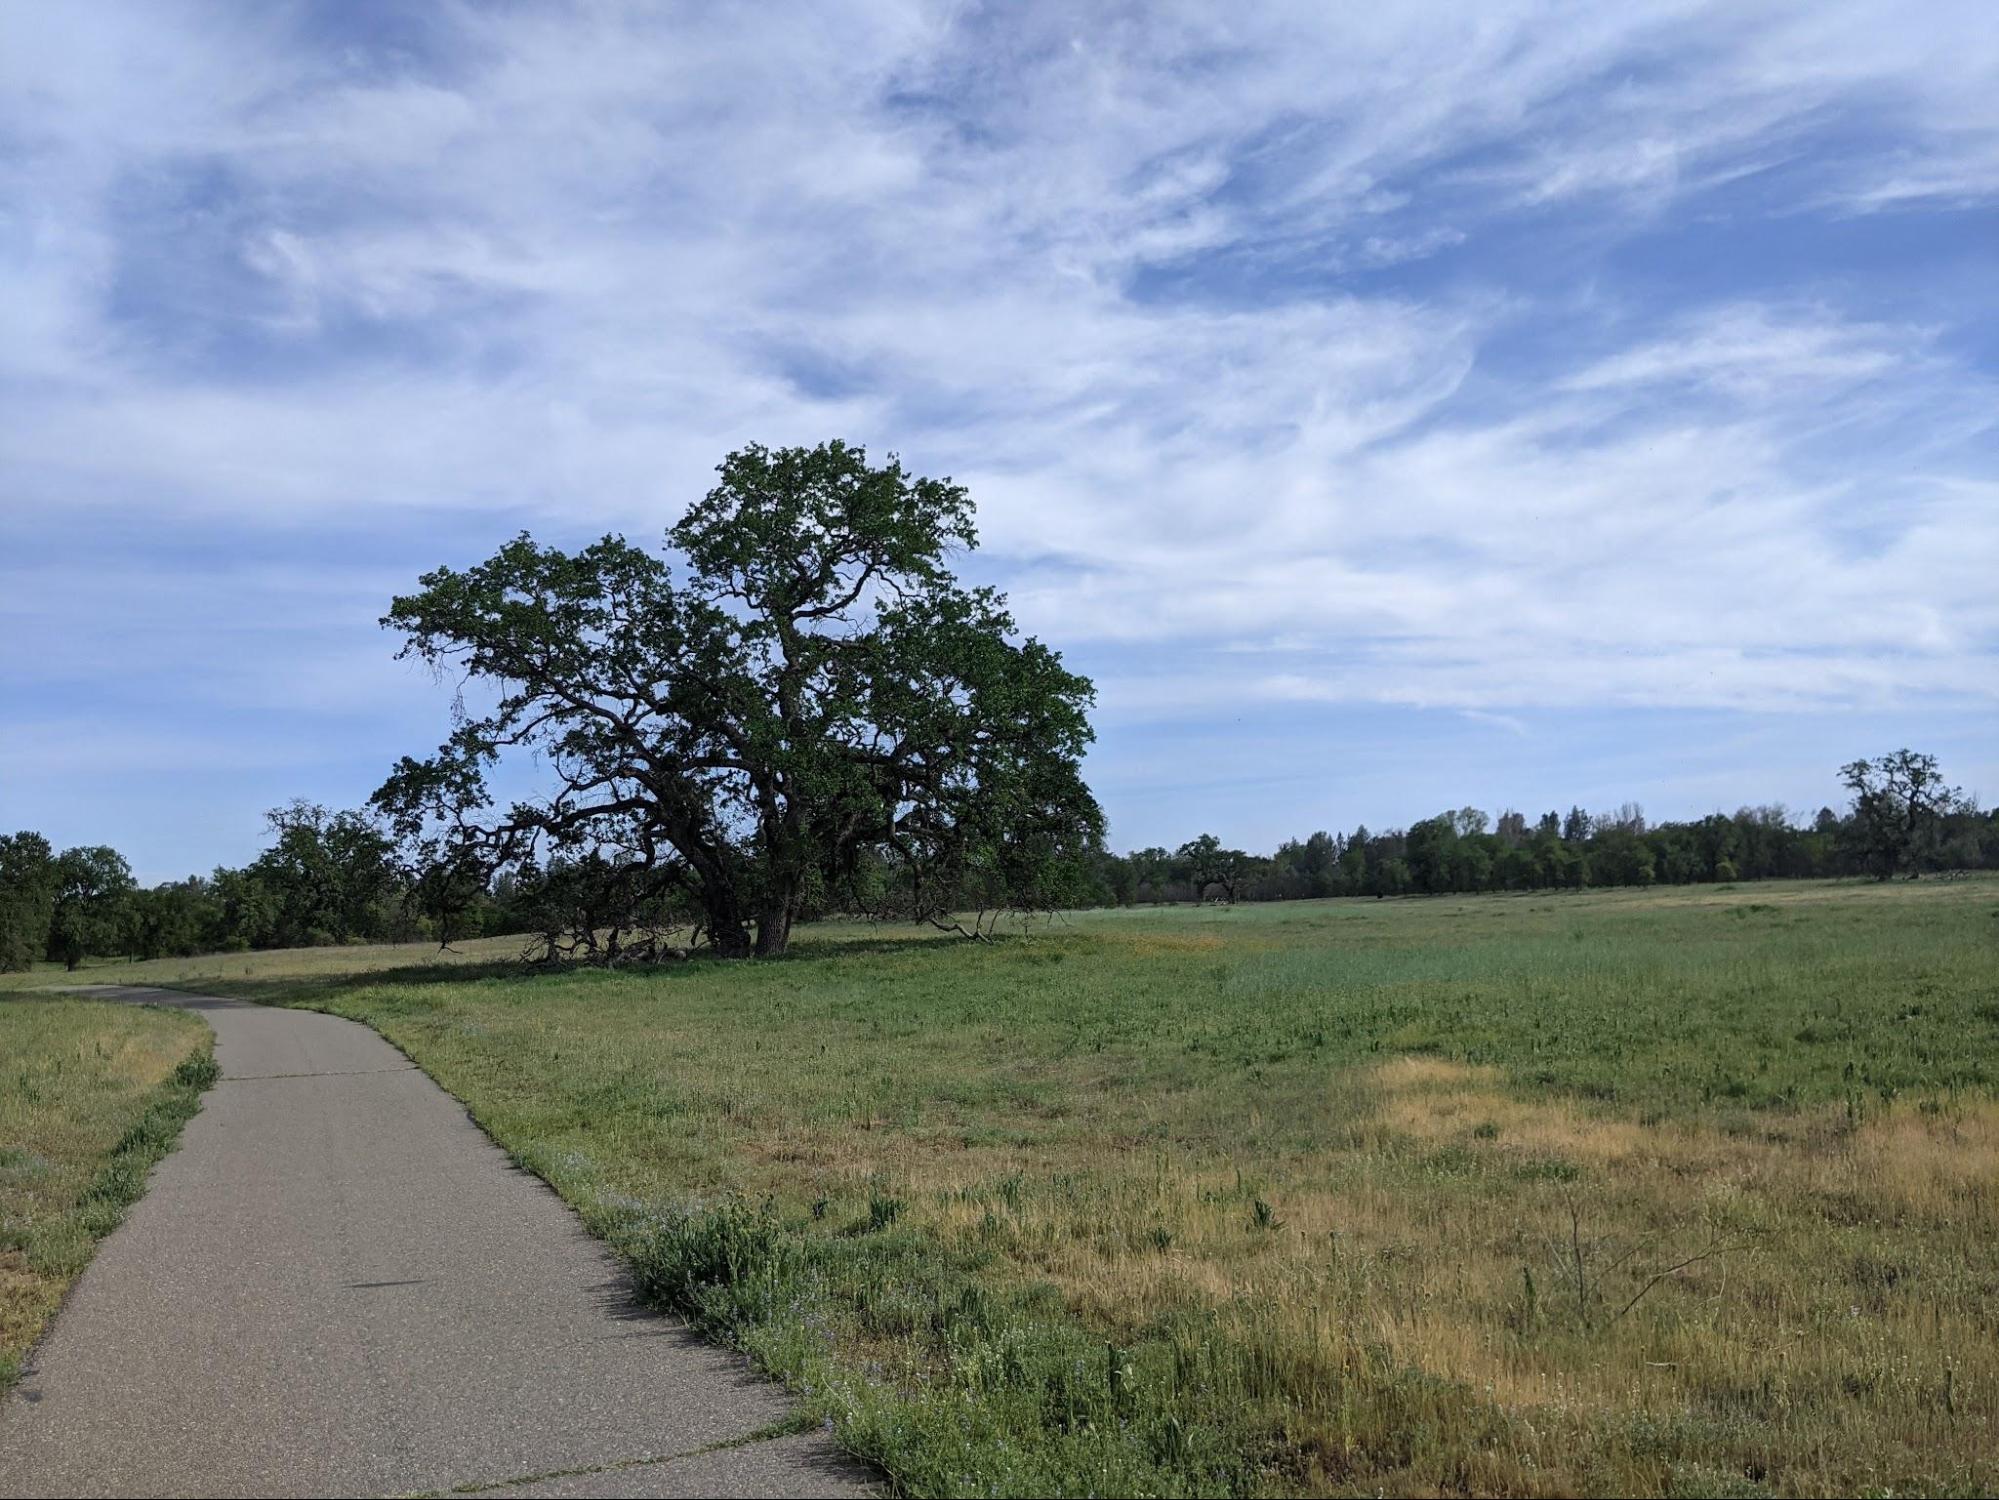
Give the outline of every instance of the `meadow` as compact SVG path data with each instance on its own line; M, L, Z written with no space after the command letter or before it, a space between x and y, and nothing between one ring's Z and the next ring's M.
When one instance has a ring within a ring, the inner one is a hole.
M647 1291L756 1357L908 1493L1984 1494L1999 1480L1999 880L1967 879L1133 910L1076 915L981 945L837 923L811 928L785 960L624 971L525 972L486 950L413 961L411 950L330 950L116 966L116 975L324 1008L367 1021L410 1054L629 1257Z
M13 1383L28 1352L95 1248L142 1191L151 1164L169 1149L212 1076L211 1039L202 1022L182 1012L44 995L0 994L0 1392Z

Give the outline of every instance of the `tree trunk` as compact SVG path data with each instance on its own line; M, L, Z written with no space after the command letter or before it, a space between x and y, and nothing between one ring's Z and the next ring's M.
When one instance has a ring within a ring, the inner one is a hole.
M710 884L704 887L703 904L710 943L717 955L726 958L742 958L750 956L751 946L747 923L734 889L725 885Z
M792 915L787 907L781 906L765 912L758 918L755 952L758 957L779 956L787 950Z
M757 921L756 954L761 957L778 956L786 951L792 924L796 917L801 901L800 882L795 878L782 881L772 892Z

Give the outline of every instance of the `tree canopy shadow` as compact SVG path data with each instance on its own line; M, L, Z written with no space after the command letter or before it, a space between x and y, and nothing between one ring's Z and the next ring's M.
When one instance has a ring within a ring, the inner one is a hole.
M413 988L486 982L529 983L539 979L594 974L610 979L637 976L670 982L706 975L778 965L790 967L883 957L943 957L962 948L966 940L926 933L883 934L851 938L812 937L807 931L783 954L750 959L729 958L699 950L684 960L607 964L585 960L514 958L458 961L442 958L381 968L361 968L295 975L194 976L164 982L161 987L224 998L269 1002L311 1002L314 998L360 987ZM992 946L1009 947L1034 935L1001 931L988 940Z

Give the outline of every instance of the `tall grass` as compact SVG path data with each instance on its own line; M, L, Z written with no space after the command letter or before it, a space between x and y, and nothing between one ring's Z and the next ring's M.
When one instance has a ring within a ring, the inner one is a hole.
M16 1381L22 1361L99 1241L141 1194L150 1168L172 1145L215 1075L211 1037L201 1021L184 1013L86 1000L0 996L0 1391Z

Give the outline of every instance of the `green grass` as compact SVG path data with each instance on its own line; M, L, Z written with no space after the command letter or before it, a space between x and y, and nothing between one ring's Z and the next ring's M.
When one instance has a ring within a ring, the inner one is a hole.
M88 1000L0 995L0 1391L14 1383L27 1353L103 1236L113 1230L143 1190L148 1170L171 1147L214 1075L210 1035L200 1020L182 1012Z
M984 948L845 926L815 930L782 962L556 974L426 962L343 979L321 958L233 957L245 974L151 973L210 988L319 1006L371 1022L462 1099L491 1133L629 1257L647 1291L790 1381L851 1447L912 1493L1992 1493L1999 1476L1999 881L1831 884L1095 913Z

